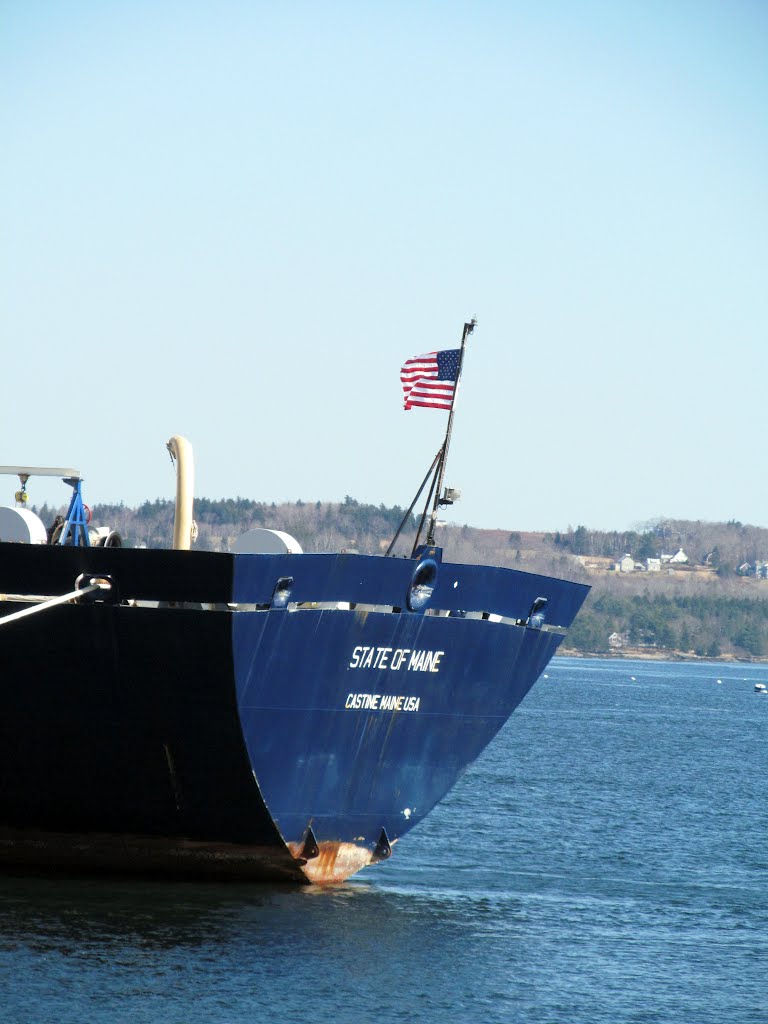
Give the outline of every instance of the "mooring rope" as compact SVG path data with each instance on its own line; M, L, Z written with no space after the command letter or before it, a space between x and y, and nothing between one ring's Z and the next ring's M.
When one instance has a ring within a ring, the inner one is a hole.
M88 586L78 587L74 590L58 597L47 599L33 607L28 608L0 617L0 626L49 609L76 599L99 590L111 590L111 583L105 580L93 581L98 578L92 578L92 582Z

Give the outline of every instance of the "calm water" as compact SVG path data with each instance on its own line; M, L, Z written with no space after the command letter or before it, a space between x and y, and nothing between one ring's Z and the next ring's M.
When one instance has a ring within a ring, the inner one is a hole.
M428 820L397 847L391 861L332 891L115 881L0 879L0 1018L4 1022L123 1022L239 1024L246 1021L431 1022L445 1014L461 1022L763 1024L768 1021L768 698L754 694L755 681L768 681L768 667L561 660L556 661L490 749Z

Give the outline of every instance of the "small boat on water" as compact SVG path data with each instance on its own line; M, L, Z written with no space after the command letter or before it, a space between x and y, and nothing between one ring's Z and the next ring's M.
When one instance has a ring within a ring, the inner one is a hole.
M6 508L0 519L0 864L62 870L122 870L308 883L334 883L390 856L394 844L426 816L494 737L547 666L589 591L586 585L504 568L449 563L431 534L406 557L307 553L280 531L256 531L229 554L192 550L191 446L177 435L168 445L179 466L173 550L131 549L106 526L96 532L83 501L81 473L70 468L0 467L19 476L22 488L35 472L61 476L73 490L64 522L45 527L26 507Z
M754 689L758 694L768 694L768 689L765 684L759 682L755 684Z

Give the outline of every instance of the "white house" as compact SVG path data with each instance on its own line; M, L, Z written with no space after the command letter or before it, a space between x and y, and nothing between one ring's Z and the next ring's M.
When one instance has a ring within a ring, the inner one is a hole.
M688 557L685 553L681 547L674 556L662 553L659 560L663 563L683 564L688 562Z

